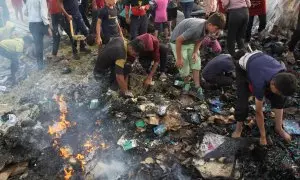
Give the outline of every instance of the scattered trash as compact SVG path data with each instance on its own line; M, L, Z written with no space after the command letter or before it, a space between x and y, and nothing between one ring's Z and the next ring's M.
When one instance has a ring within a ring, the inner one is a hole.
M159 136L162 136L167 130L166 126L164 124L160 124L162 125L159 125L153 128L154 133Z
M4 92L8 89L7 88L6 86L0 86L0 92Z
M181 121L179 116L174 113L170 113L168 114L164 117L163 118L162 120L164 125L165 125L168 130L176 131L181 128L181 124L182 126Z
M161 105L163 106L159 106L158 111L159 112L157 112L159 116L164 116L166 114L168 106L166 105Z
M28 162L22 162L20 163L16 163L18 164L11 165L3 169L0 173L0 179L2 180L6 180L10 177L24 173L26 170L27 172L28 166Z
M152 108L156 106L155 105L154 103L144 103L146 104L139 105L139 109L143 112L145 112L148 108Z
M222 108L224 104L218 99L220 98L216 98L211 100L210 101L211 106L212 104L211 111L215 113L222 114Z
M194 163L194 165L201 174L205 179L220 178L230 178L233 171L234 163L230 163L225 164L215 161L204 162L203 160L201 161L193 161Z
M0 131L5 134L10 127L15 126L18 121L17 117L13 114L3 114L5 115L1 116L0 127Z
M144 132L146 129L145 130L146 124L143 120L140 120L135 123L138 131L140 132Z
M132 149L138 146L137 142L138 141L134 139L132 140L125 139L125 135L124 135L118 140L117 144L123 147L123 150L128 151L126 150Z
M174 85L176 86L183 87L184 85L184 81L175 80Z
M235 122L235 119L233 115L229 116L225 117L227 116L217 115L215 115L208 118L208 120L209 123L226 124L230 124Z
M191 116L191 122L195 123L196 124L200 124L200 118L198 114L197 113L193 113Z
M155 115L150 116L146 119L146 123L152 125L159 125L160 120L159 117L154 114Z
M289 134L300 135L300 122L295 120L284 120L283 122L283 126L284 128Z
M98 99L95 99L91 100L90 104L89 108L90 106L90 109L96 109L99 105L99 100Z
M125 113L123 112L119 112L114 115L116 116L118 120L122 121L126 119L127 119L127 117Z
M145 164L153 164L155 162L153 158L149 157L148 157L143 161L140 163Z

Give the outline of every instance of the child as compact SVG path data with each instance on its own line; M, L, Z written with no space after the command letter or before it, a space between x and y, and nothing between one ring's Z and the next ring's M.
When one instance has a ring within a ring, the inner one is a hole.
M103 44L107 44L111 38L116 37L123 37L122 31L119 25L117 17L118 13L115 4L116 6L116 1L114 0L105 0L106 4L105 7L100 10L96 28L96 43L100 46Z
M171 47L176 59L176 65L179 69L181 77L184 78L185 86L189 88L189 80L190 70L192 70L193 78L194 82L194 86L190 92L201 100L203 97L202 87L201 89L200 84L199 72L201 68L201 61L199 55L199 49L201 45L201 42L206 35L206 32L211 33L217 33L219 30L224 28L225 24L225 20L224 16L218 13L214 13L208 20L202 19L192 18L186 19L179 23L175 28L171 35L171 39L170 41ZM183 92L187 92L186 88L183 88L186 90Z
M29 48L32 44L32 39L30 36L26 36L22 38L7 39L0 42L0 55L10 60L11 60L11 78L12 84L16 84L16 79L15 75L18 69L19 65L19 59L23 52L25 52L27 48Z
M156 5L155 16L154 23L155 21L155 36L158 37L158 33L161 29L161 25L162 25L164 30L166 40L167 38L168 40L168 31L167 12L168 0L155 0Z
M21 21L23 21L23 15L22 10L23 4L23 0L12 0L12 5L15 11L16 17L18 21L19 17L18 15L20 14L21 18Z

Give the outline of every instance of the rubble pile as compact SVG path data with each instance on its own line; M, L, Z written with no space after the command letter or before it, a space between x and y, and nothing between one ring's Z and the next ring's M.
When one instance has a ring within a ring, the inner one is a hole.
M45 71L32 73L16 87L1 95L0 102L1 110L0 133L0 179L142 179L211 179L215 178L236 179L284 179L299 179L300 153L299 123L300 93L288 100L284 127L294 136L291 144L284 144L282 140L274 131L273 114L269 106L265 105L266 119L266 128L268 136L269 145L266 149L258 145L259 130L254 124L254 109L243 133L244 138L233 139L229 136L234 129L235 119L233 118L235 101L234 86L212 91L204 91L206 100L200 101L190 96L180 94L180 89L174 83L176 76L172 64L173 58L170 54L168 58L169 69L168 79L164 82L154 79L153 85L147 89L143 87L143 81L145 77L138 68L131 74L130 87L135 97L127 99L119 96L118 92L109 89L108 74L98 83L93 77L92 72L97 52L96 47L92 53L84 56L81 61L71 61L72 73L64 75L59 73L62 68L61 63L50 63ZM288 69L300 77L300 71L297 62L285 62L283 54L271 48L279 41L285 50L285 36L269 36L260 41L255 36L251 44L252 49L263 49L272 55L278 55L286 64ZM63 53L65 58L69 58L71 53L67 48ZM204 53L202 59L209 60L213 55ZM250 98L250 104L255 104Z

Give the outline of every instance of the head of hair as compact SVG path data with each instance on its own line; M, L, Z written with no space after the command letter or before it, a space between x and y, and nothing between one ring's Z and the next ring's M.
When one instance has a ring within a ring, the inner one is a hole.
M151 34L153 34L155 31L154 25L150 23L149 22L147 32Z
M213 25L218 27L220 29L224 29L226 22L225 16L221 13L215 12L217 13L213 13L208 19L207 22Z
M235 61L237 61L243 56L247 53L247 51L243 49L236 51L232 57Z
M95 35L94 34L90 34L86 37L86 41L89 46L93 46L95 43Z
M271 80L273 81L276 88L282 95L286 96L290 96L294 94L296 92L297 88L297 81L296 76L290 73L282 72L284 73L279 73Z
M135 40L130 41L128 45L130 45L136 53L140 53L140 52L144 51L144 45L142 41L138 39L133 39Z
M22 38L25 44L32 44L33 42L33 38L29 35L27 35Z

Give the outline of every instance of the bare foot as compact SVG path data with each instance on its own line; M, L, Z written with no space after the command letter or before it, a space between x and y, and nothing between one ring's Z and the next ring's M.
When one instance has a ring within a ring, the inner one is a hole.
M292 138L291 137L286 131L281 128L282 129L275 129L276 132L288 143L290 143Z
M242 131L234 131L232 134L232 138L237 138L241 137L241 135Z
M263 146L267 145L267 141L266 137L260 137L260 145L264 145Z

